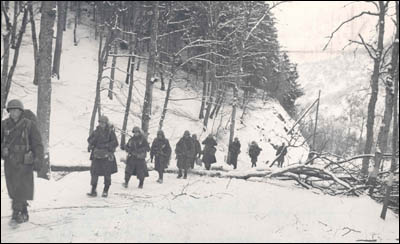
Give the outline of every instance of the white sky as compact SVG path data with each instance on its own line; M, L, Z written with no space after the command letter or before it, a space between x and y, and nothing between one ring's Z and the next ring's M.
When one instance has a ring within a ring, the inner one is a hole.
M289 54L292 60L296 62L302 62L311 58L326 57L339 51L347 44L349 39L360 41L358 34L360 31L366 41L372 36L378 17L365 15L354 21L343 26L341 30L335 34L334 38L326 51L322 53L322 49L328 40L328 36L339 26L339 24L353 16L358 14L364 10L374 12L378 11L372 3L359 2L329 1L301 1L299 2L293 2L283 3L275 9L273 11L277 19L278 37L280 42L286 50L294 51ZM385 32L385 39L391 38L393 34L394 26L391 20L387 18ZM391 3L390 13L394 11L394 3ZM346 50L351 50L356 46L346 48Z

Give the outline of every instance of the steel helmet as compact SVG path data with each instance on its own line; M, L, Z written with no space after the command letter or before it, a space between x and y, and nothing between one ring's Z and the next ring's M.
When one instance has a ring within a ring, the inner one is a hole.
M21 109L19 110L24 111L24 107L22 102L21 101L17 99L12 99L14 100L10 100L7 105L7 111L8 113L10 109Z

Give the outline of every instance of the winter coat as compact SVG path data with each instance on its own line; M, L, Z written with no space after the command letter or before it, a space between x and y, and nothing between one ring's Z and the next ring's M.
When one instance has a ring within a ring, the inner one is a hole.
M163 171L164 169L168 167L172 150L171 149L168 139L164 138L160 139L156 137L153 141L150 152L151 159L155 158L155 170L159 171Z
M194 150L195 148L193 157L195 160L195 158L200 156L201 154L201 147L200 142L196 139L194 139L192 138L194 145Z
M105 176L113 174L117 172L117 165L114 153L116 148L118 147L118 141L115 133L112 127L107 126L104 129L98 126L92 133L87 140L91 149L90 161L92 161L91 166L91 175L101 176Z
M143 179L149 176L148 170L145 159L147 155L147 153L150 149L149 144L146 139L143 135L138 135L140 136L135 136L129 139L125 149L128 153L128 157L127 157L125 173L137 176L138 179Z
M44 161L44 150L40 133L35 122L26 118L23 112L20 119L16 124L10 117L1 122L1 158L4 159L4 168L8 193L11 199L19 201L33 200L34 187L33 172L35 170L40 170L42 162ZM28 162L24 162L24 156L28 148L32 152L34 160L34 164L25 164Z
M241 150L240 152L241 145L239 141L234 141L230 143L228 150L229 150L229 154L230 160L229 160L228 164L237 165L238 154L240 154Z
M257 158L262 150L258 145L252 144L251 146L250 144L249 150L249 154L252 159L255 158L253 159L257 159Z
M180 169L189 169L191 166L192 159L195 151L195 147L192 138L188 137L182 137L178 142L176 145L175 154L176 152L177 162L177 167Z
M203 156L202 161L206 164L211 164L216 163L216 159L215 155L216 151L215 145L216 147L217 143L213 138L209 137L208 137L201 143L204 145Z
M278 148L278 149L276 153L276 157L277 156L279 155L278 159L279 161L283 161L285 156L287 153L287 147L282 145Z

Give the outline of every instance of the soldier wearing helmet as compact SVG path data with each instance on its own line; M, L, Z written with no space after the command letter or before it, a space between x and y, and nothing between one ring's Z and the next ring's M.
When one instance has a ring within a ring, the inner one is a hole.
M22 223L29 220L27 200L33 200L33 192L34 188L33 171L39 171L44 157L44 150L40 134L38 129L36 123L25 116L23 103L19 100L15 99L8 102L6 109L10 117L1 122L1 159L4 159L4 168L7 188L9 196L12 200L12 211L11 223Z
M89 149L87 150L91 151L90 160L92 160L90 174L91 172L91 184L92 188L91 192L86 195L93 197L97 196L96 190L99 176L104 176L104 187L102 197L108 197L108 193L111 183L111 175L117 172L117 166L115 157L114 153L118 145L118 141L115 133L113 127L109 123L109 118L103 115L99 117L99 124L95 131L88 137Z

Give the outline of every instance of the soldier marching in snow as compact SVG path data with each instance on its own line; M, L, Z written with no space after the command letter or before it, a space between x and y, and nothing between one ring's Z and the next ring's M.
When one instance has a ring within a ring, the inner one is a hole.
M123 184L124 187L127 188L131 175L135 175L139 179L139 183L138 188L142 189L144 184L144 179L149 176L148 170L145 159L148 151L150 151L149 143L147 141L142 131L139 127L134 127L132 131L134 133L133 137L129 139L125 149L127 151L128 155L126 163L125 176L125 181Z
M153 162L154 157L155 159L155 170L159 173L159 177L157 181L159 184L163 183L163 177L164 169L168 167L172 150L171 149L169 142L169 140L165 138L164 132L161 130L157 132L157 138L154 139L151 148L150 152L151 162Z
M276 156L278 156L277 163L278 161L278 167L282 167L284 160L284 158L287 153L287 148L284 142L283 142L281 146L278 149L276 153Z
M191 162L195 151L195 147L189 131L185 131L183 137L181 138L180 139L176 145L175 151L177 160L177 166L179 170L178 177L176 178L181 178L182 176L182 169L184 172L183 178L186 179L188 170L191 166Z
M207 138L201 143L205 145L204 147L203 154L202 162L203 161L207 170L210 170L212 164L216 163L216 159L215 155L216 151L216 147L217 143L213 137L212 133L211 135L210 133Z
M238 156L239 155L241 151L240 152L241 145L239 140L238 137L235 137L233 142L231 142L228 149L229 151L229 160L228 164L234 165L233 166L234 170L235 169L237 168L237 164Z
M192 138L194 146L194 154L192 158L191 165L192 170L194 167L195 161L196 161L199 156L200 158L201 152L201 147L200 143L197 139L197 135L196 134L192 134Z
M24 107L21 101L17 100L10 100L6 108L10 115L9 117L1 122L1 159L4 159L4 168L7 188L9 196L12 200L12 216L11 223L22 223L29 220L29 216L27 207L28 205L27 200L33 200L34 186L33 171L39 171L44 159L44 150L40 133L35 122L28 117L28 113L24 111Z
M88 151L91 151L90 160L92 161L90 170L91 176L91 184L92 188L90 193L87 194L88 196L95 197L98 195L96 190L99 176L104 176L104 189L101 197L107 197L108 193L111 183L111 175L117 172L117 165L114 153L118 145L117 138L112 126L109 124L109 120L105 115L99 117L99 124L95 131L94 130L87 140L89 144Z
M250 167L256 167L257 165L256 166L257 159L259 155L262 150L255 141L252 141L251 145L249 147L249 155L251 158L252 166Z

